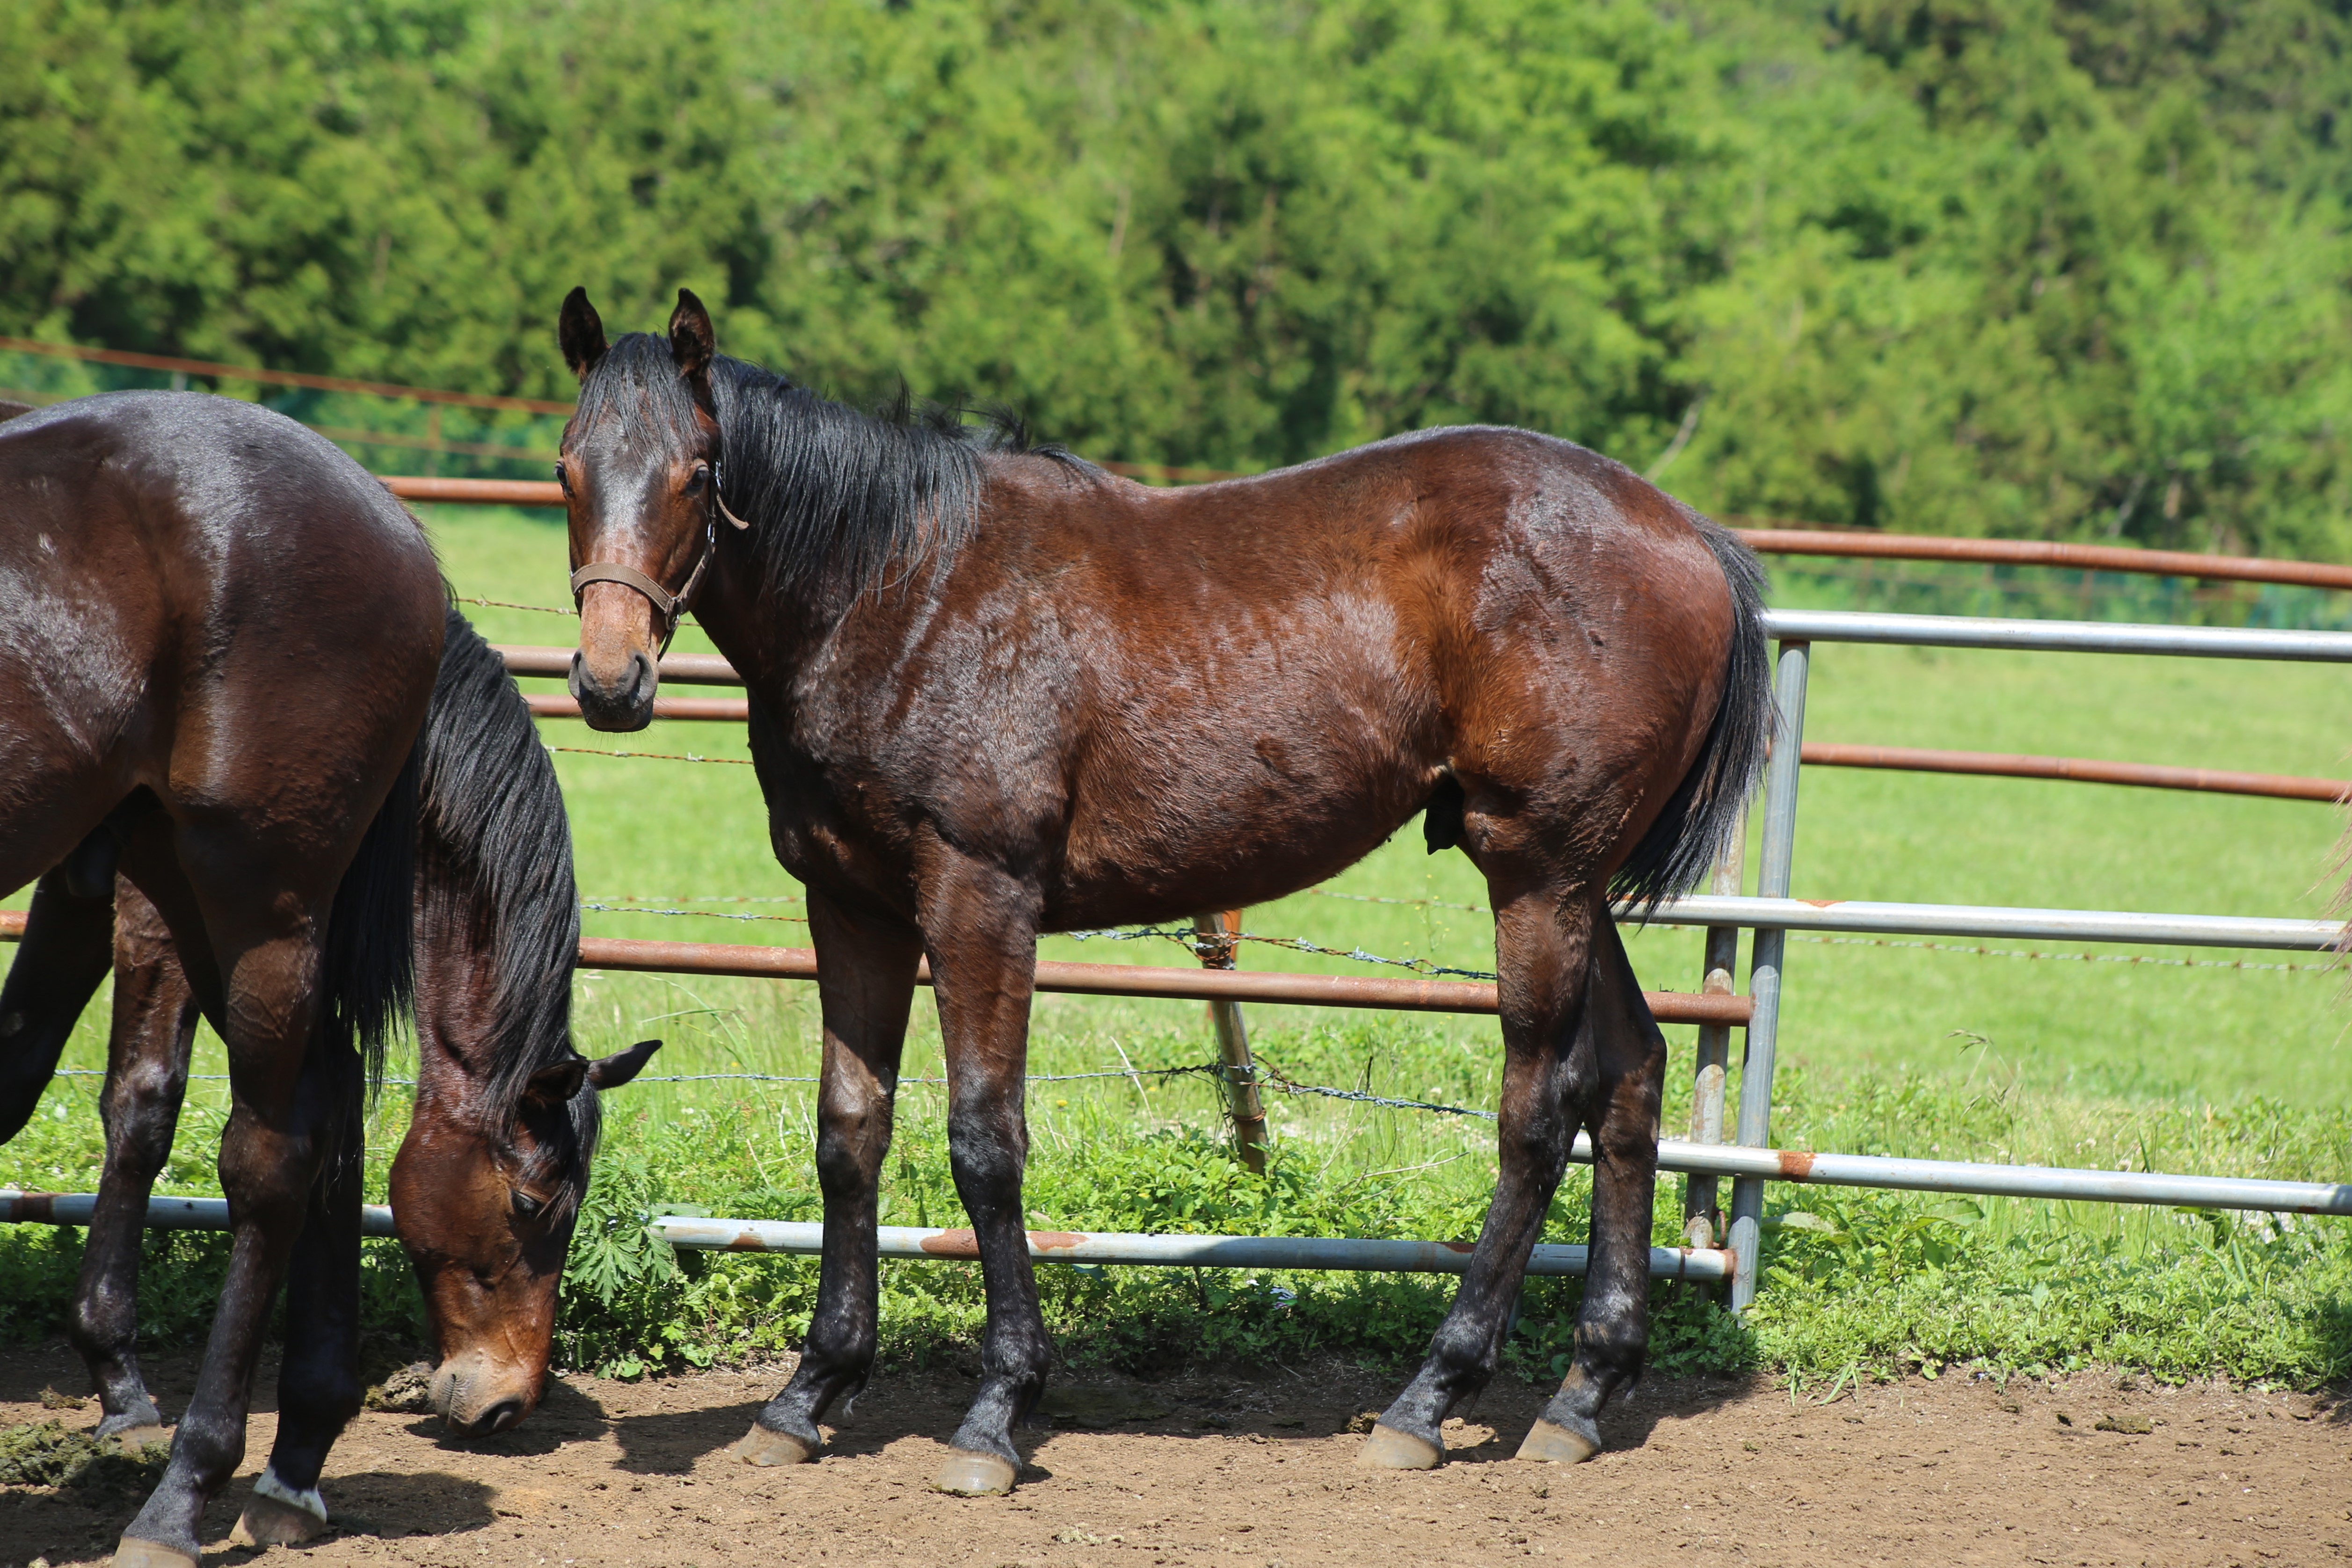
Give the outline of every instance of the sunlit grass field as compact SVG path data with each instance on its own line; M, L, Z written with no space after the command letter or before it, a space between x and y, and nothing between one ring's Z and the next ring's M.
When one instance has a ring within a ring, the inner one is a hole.
M1782 1146L2305 1178L2352 1178L2352 1098L2337 1062L2351 1014L2340 976L2312 956L2071 946L2062 950L1792 939L1774 1134ZM1977 1361L2003 1369L2119 1362L2177 1376L2213 1371L2309 1383L2352 1368L2352 1257L2343 1223L1773 1188L1769 1270L1759 1309L1736 1321L1696 1294L1660 1292L1659 1355L1669 1365L1779 1364L1800 1377ZM1222 1154L1219 1102L1202 1079L1147 1076L1214 1054L1199 1005L1041 997L1034 1016L1032 1093L1034 1222L1079 1228L1469 1236L1494 1176L1490 1122L1297 1095L1270 1097L1278 1153L1271 1180L1251 1181ZM2325 806L2102 787L1811 768L1803 779L1796 895L2258 915L2320 915L2328 907L2337 813ZM2047 753L2331 777L2352 766L2352 674L2322 666L1820 646L1807 725L1812 739ZM612 1132L569 1296L566 1353L623 1371L791 1345L805 1320L814 1267L776 1260L672 1260L636 1240L636 1216L665 1206L814 1218L810 1086L746 1078L636 1084L611 1103ZM740 726L668 723L625 738L551 722L592 935L804 946L795 885L773 862ZM1049 1303L1071 1351L1147 1363L1186 1354L1273 1355L1316 1345L1410 1355L1425 1338L1451 1283L1304 1276L1248 1281L1179 1271L1050 1270ZM652 1073L806 1079L817 1061L814 991L803 985L678 977L583 975L576 992L580 1048L593 1054L654 1034L668 1041ZM1483 884L1459 854L1427 857L1413 828L1327 887L1246 913L1249 933L1471 971L1494 964ZM1249 1016L1259 1056L1297 1082L1491 1110L1499 1055L1493 1021L1258 1007ZM548 607L564 601L564 538L552 515L439 508L427 518L459 594ZM885 1197L885 1223L960 1223L944 1152L938 1030L919 998ZM0 1181L84 1191L96 1181L94 1078L63 1080L49 1114L0 1155ZM970 1270L924 1264L887 1270L884 1333L895 1353L924 1354L973 1333L979 1295ZM41 1333L69 1275L71 1239L0 1238L0 1272L26 1275L5 1322ZM211 1191L221 1086L197 1084L165 1190ZM1696 988L1699 936L1662 927L1628 935L1636 968L1653 988ZM1573 1282L1536 1288L1515 1360L1543 1375L1564 1345ZM1042 955L1095 962L1192 963L1173 941L1048 938ZM468 603L494 642L569 643L566 615ZM1245 944L1244 967L1379 974L1362 962ZM1673 1028L1667 1132L1685 1124L1692 1030ZM206 1268L209 1242L159 1240L159 1281ZM1552 1219L1554 1239L1583 1239L1583 1176L1572 1170ZM374 1120L371 1171L379 1185L403 1117L396 1089ZM66 1064L87 1072L103 1064L103 1006L84 1021ZM405 1311L396 1259L379 1252L373 1277L383 1314ZM1662 1182L1660 1239L1675 1231L1681 1206ZM208 1036L197 1070L220 1071Z

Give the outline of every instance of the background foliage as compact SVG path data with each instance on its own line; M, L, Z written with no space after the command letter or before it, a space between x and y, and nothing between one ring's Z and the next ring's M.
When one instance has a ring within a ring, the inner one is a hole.
M428 0L26 0L0 9L0 331L478 390L565 395L551 321L563 289L585 281L616 325L655 326L680 282L719 306L725 346L858 395L891 387L1015 403L1049 432L1097 457L1256 469L1430 423L1486 419L1554 431L1623 457L1709 509L1918 530L2127 539L2348 558L2352 367L2342 113L2352 89L2344 0L1704 0L1664 6L1560 0L909 4L704 5Z

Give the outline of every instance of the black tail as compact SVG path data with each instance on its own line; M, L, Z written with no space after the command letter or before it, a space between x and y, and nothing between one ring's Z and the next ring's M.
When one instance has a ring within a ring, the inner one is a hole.
M422 740L406 760L337 890L331 910L323 956L320 1039L357 1047L372 1090L381 1081L386 1048L412 1005L414 991L412 903Z
M1765 573L1755 555L1731 532L1694 513L1686 513L1719 564L1734 600L1736 624L1727 660L1727 683L1702 752L1664 809L1612 883L1612 896L1645 922L1663 900L1696 887L1731 841L1763 768L1774 716L1769 645L1763 624Z

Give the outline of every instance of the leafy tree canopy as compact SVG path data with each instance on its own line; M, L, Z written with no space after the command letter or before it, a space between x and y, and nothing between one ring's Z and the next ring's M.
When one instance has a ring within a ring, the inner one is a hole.
M609 0L26 0L0 8L0 331L474 390L565 395L552 315L565 288L585 282L614 327L656 327L681 282L719 309L723 346L856 397L893 388L1010 403L1089 456L1258 468L1434 423L1503 421L1570 436L1627 461L1709 509L1912 530L2126 540L2352 559L2352 349L2347 0L1702 0L1650 5L1572 0L1065 0L773 5Z

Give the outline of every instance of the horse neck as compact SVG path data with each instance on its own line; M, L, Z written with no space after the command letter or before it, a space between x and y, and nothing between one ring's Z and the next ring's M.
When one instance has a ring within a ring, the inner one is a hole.
M501 1041L511 1035L502 1025L496 978L495 913L484 909L478 887L470 887L438 857L427 855L418 868L415 1009L418 1036L419 1100L473 1102L484 1092L495 1069Z
M768 694L772 701L838 632L863 596L841 585L810 584L781 589L768 580L757 559L748 551L724 551L710 573L694 609L694 619L751 688Z
M484 1101L495 1078L569 1052L571 965L577 944L577 895L568 876L546 890L550 897L499 898L479 860L485 846L449 843L445 822L428 810L422 824L415 875L415 1016L419 1033L419 1099L456 1100L469 1107ZM562 952L534 950L530 944L544 929L543 940Z

